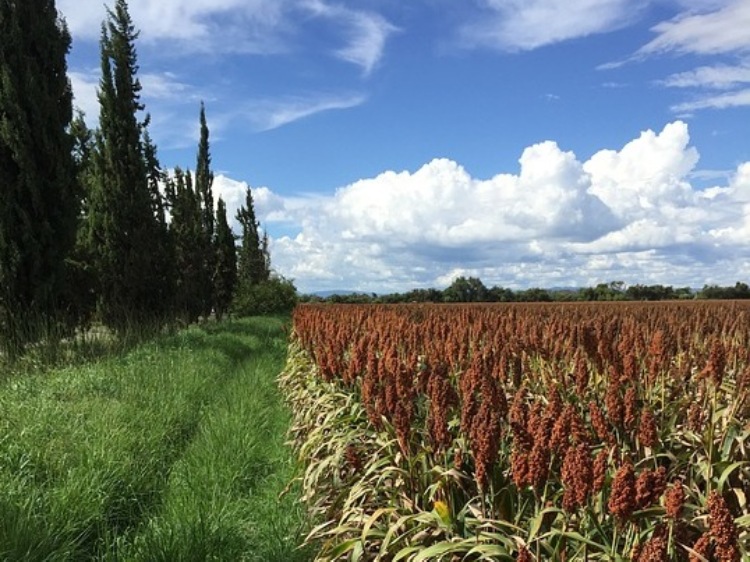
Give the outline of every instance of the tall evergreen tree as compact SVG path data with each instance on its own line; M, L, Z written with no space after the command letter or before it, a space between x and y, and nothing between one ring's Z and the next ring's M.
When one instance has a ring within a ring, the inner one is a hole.
M96 307L96 276L91 249L88 243L87 223L88 209L88 195L93 177L93 155L95 148L94 132L86 125L83 113L78 111L71 124L70 131L74 141L73 152L76 169L77 192L80 205L76 241L71 255L68 260L67 275L67 298L70 308L70 322L78 326L87 326L93 318Z
M18 350L41 335L42 325L56 317L64 307L63 301L65 259L74 244L77 212L74 165L72 157L73 137L66 131L72 120L72 95L67 73L66 57L70 46L70 36L56 9L54 0L0 0L0 159L0 338L8 351Z
M242 227L242 237L238 260L238 282L240 286L244 285L251 286L268 280L270 276L269 261L266 248L258 232L259 224L256 219L251 189L248 188L246 194L246 202L238 211L236 217Z
M175 292L175 304L177 314L189 322L194 322L203 311L202 298L204 286L202 279L205 261L203 242L202 216L199 196L193 189L192 177L189 172L185 173L179 167L174 170L174 177L168 180L168 197L171 207L171 215L170 232L174 250Z
M140 101L141 85L136 76L138 70L135 43L137 36L125 0L116 0L114 10L108 10L108 18L101 28L101 65L102 75L98 94L100 105L100 126L96 136L96 149L93 156L94 175L88 199L89 242L99 279L99 311L104 322L116 329L123 329L132 323L151 322L164 318L169 304L163 300L165 278L162 271L162 259L154 242L160 235L159 220L154 211L154 201L149 186L147 166L142 136L146 123L139 121L138 115L144 108Z
M204 263L200 273L202 289L201 299L203 308L201 313L207 317L214 306L215 297L212 276L215 266L216 251L214 244L214 201L212 187L214 177L210 167L211 159L209 145L209 130L207 126L204 103L200 105L200 135L195 176L195 186L201 209L201 221L203 233L203 238L201 242L201 247L204 254Z
M156 237L152 242L153 246L154 260L158 265L156 272L159 276L154 290L160 292L157 296L162 303L171 310L173 303L175 286L174 259L174 250L170 236L168 224L166 219L165 198L160 188L166 180L167 175L162 169L157 154L157 149L150 136L149 132L145 129L143 137L144 158L152 213L156 221Z
M215 240L216 256L213 280L215 308L217 319L220 320L231 304L234 296L237 280L237 262L235 238L227 220L226 205L220 196L217 206L215 228Z

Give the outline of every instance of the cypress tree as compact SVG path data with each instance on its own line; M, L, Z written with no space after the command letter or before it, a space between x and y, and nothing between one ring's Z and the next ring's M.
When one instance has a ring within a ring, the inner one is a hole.
M212 278L212 273L215 267L216 251L214 244L214 202L212 188L214 177L210 168L211 160L209 145L209 132L206 120L204 105L201 101L200 112L200 135L195 176L195 187L201 211L201 221L203 236L200 243L204 258L203 266L200 272L202 291L201 289L202 314L207 317L214 306L215 294Z
M252 286L268 280L270 276L269 261L266 248L258 233L259 224L256 219L251 189L248 188L246 194L246 202L238 211L236 217L242 228L242 239L238 259L238 282L240 286Z
M174 249L175 292L176 313L188 322L194 322L203 311L202 303L204 259L202 219L199 195L193 189L192 178L189 172L185 173L179 167L174 170L174 177L168 180L168 197L170 201L172 217L170 225L170 233Z
M96 274L88 241L87 223L88 209L88 195L92 180L93 168L93 155L95 148L94 133L86 125L83 113L79 111L71 123L70 130L74 142L73 153L76 169L76 182L79 208L78 224L76 242L67 265L67 297L70 309L69 321L76 326L87 327L93 318L96 307Z
M98 276L99 312L105 324L120 330L132 325L163 320L169 308L163 298L165 281L158 246L153 243L160 238L160 225L154 210L154 200L150 189L142 134L147 123L138 121L138 113L145 108L140 102L141 86L136 76L138 68L134 43L137 37L125 0L117 0L113 10L108 10L108 18L101 28L101 63L102 75L98 94L100 105L100 126L96 136L96 149L93 155L94 174L88 200L89 242Z
M217 206L215 226L215 238L216 258L213 279L215 308L217 320L221 320L225 311L227 311L233 300L237 281L237 262L235 238L227 220L226 205L220 196Z
M47 324L58 318L65 306L63 300L65 259L74 244L77 212L72 136L66 131L72 120L72 95L67 73L66 57L70 46L70 36L56 9L54 0L0 0L0 148L0 332L1 344L11 353L21 350L25 344L42 336Z
M154 262L157 266L157 281L154 290L159 292L158 297L163 304L163 309L172 312L175 286L174 259L174 250L170 237L168 224L166 218L165 198L161 191L160 187L166 180L167 175L162 169L157 156L157 149L150 136L149 132L145 129L143 137L144 157L146 169L148 187L151 204L151 211L156 222L156 237L153 241Z

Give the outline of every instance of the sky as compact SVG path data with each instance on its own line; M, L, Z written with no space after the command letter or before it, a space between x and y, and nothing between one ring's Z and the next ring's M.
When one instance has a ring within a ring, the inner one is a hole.
M449 285L458 276L477 276L486 284L513 288L587 286L614 281L696 287L750 281L750 17L750 0L158 0L129 0L130 13L140 34L136 43L142 94L163 167L195 168L200 101L205 101L215 179L213 193L226 201L231 219L251 188L257 216L268 233L274 271L293 280L299 291L354 290L379 293ZM67 64L77 106L96 127L100 29L107 12L101 0L57 0L74 40Z

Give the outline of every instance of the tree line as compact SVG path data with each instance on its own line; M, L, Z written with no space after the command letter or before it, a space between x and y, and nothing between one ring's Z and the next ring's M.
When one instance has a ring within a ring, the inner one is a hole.
M294 300L294 285L271 275L267 236L259 234L251 190L236 217L242 228L239 246L229 224L224 200L214 201L209 135L204 104L199 109L200 135L194 172L176 167L170 172L161 165L155 144L149 133L150 116L142 102L135 42L138 37L125 0L116 0L102 24L100 43L99 123L95 129L89 129L81 112L74 115L66 59L71 43L70 35L52 0L0 0L0 211L0 345L6 354L16 353L34 342L100 322L117 332L145 326L156 328L178 321L191 322L214 313L219 319L239 301L240 311L253 312L261 286L274 282L282 291L281 299Z
M733 286L705 285L701 290L695 290L689 287L679 287L657 284L651 285L635 284L627 286L621 281L597 284L593 287L548 289L535 287L521 290L515 290L498 286L487 287L479 278L462 276L457 278L446 288L442 290L434 288L410 290L402 293L379 294L373 293L363 293L333 294L324 298L314 295L304 295L300 298L306 302L363 303L397 303L420 302L438 303L505 302L555 302L578 301L652 301L698 299L750 299L750 288L746 283L738 282Z

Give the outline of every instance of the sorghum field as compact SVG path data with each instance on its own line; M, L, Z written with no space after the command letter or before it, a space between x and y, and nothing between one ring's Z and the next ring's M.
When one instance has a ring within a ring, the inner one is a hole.
M461 305L310 305L297 307L286 369L279 380L295 415L290 434L303 465L302 493L318 524L306 539L317 546L319 560L542 560L731 561L750 560L750 397L750 303L692 301L665 303Z

